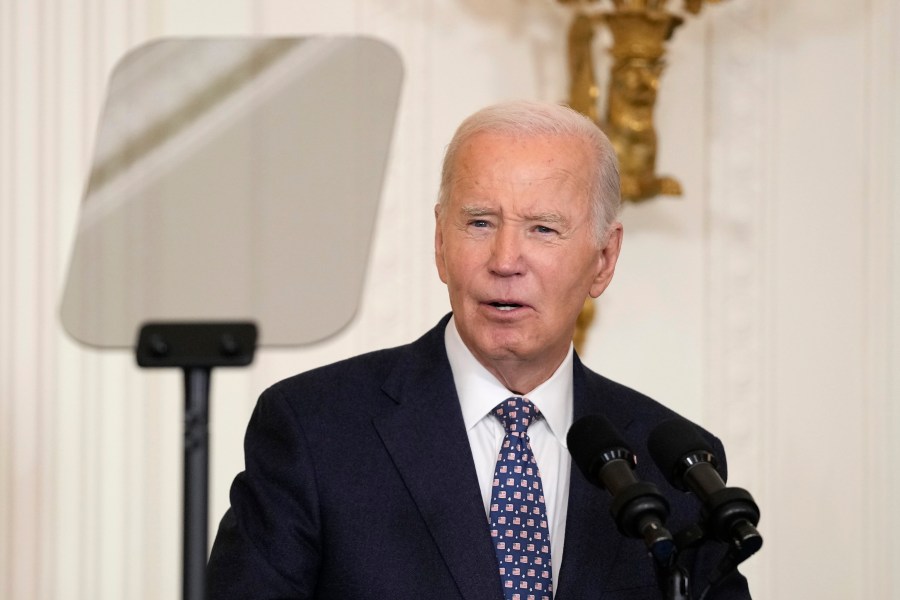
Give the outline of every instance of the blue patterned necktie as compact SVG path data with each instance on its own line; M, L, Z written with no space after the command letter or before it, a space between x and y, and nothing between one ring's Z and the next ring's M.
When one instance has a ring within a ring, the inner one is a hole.
M551 554L547 514L539 470L532 452L527 432L529 424L540 417L539 411L528 399L513 396L497 406L493 413L505 427L506 432L497 461L493 483L489 517L491 533L494 542L501 580L506 600L552 600Z

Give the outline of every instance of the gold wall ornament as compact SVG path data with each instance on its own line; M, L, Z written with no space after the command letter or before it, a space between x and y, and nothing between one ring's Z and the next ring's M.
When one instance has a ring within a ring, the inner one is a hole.
M622 200L643 201L659 195L681 196L682 188L675 178L656 174L657 136L653 116L660 80L665 64L666 43L685 19L665 9L669 0L557 0L562 4L575 6L575 13L568 33L569 81L569 105L591 118L607 133L615 148L620 162ZM593 61L593 42L597 27L605 25L609 31L613 41L610 53L612 60L608 81L604 118L600 120L597 103L599 92ZM721 0L683 0L684 11L693 14L699 13L705 2L717 2ZM601 4L612 5L612 10L593 9Z
M574 17L568 35L568 49L570 81L568 106L587 116L595 123L599 123L598 107L599 89L596 80L592 50L595 31L595 19L583 12L578 11Z
M569 105L590 118L604 130L612 142L619 160L622 200L637 202L661 195L678 196L682 194L681 184L673 177L656 175L656 159L658 142L653 116L661 76L665 66L665 44L684 21L683 17L666 10L667 0L556 0L562 4L574 6L575 12L568 34ZM606 25L614 41L610 51L612 62L608 79L605 116L600 120L598 102L600 94L593 58L593 45L597 27ZM576 350L581 353L595 312L593 301L588 297L579 315L573 340ZM688 14L699 14L705 2L716 3L721 0L683 0L683 8ZM599 4L611 4L612 10L596 9Z
M611 52L613 58L607 96L606 118L602 125L610 139L619 158L622 199L640 201L661 195L682 195L681 185L674 178L656 175L657 136L653 116L660 79L664 66L664 43L684 20L664 12L630 9L604 15L604 21L612 33L614 42Z

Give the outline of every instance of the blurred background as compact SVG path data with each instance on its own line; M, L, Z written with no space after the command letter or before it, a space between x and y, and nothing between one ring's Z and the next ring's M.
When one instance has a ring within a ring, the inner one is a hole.
M900 599L900 521L892 512L900 503L900 352L900 7L895 0L726 0L688 18L670 43L655 114L659 138L658 171L678 178L685 192L681 198L662 197L623 207L625 241L615 281L599 301L582 355L589 367L655 398L719 434L728 449L730 484L750 489L762 509L763 550L743 566L755 598ZM514 97L564 102L568 92L566 37L573 10L552 0L122 0L0 1L0 597L15 599L178 598L181 582L182 382L180 372L139 370L131 352L89 350L70 339L59 324L60 303L110 73L125 52L160 37L366 34L393 44L404 61L405 77L359 312L351 324L330 340L300 349L260 349L252 367L212 374L210 535L227 507L229 482L242 467L242 434L259 392L279 378L354 354L413 341L450 308L433 265L433 211L443 150L461 119L486 104ZM601 89L605 89L608 39L599 35L594 50Z

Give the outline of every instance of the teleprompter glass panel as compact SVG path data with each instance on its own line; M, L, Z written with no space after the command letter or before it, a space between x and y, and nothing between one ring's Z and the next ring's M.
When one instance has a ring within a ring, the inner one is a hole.
M357 309L403 74L398 54L387 45L371 38L311 37L305 38L171 39L152 42L129 53L113 72L97 138L94 160L86 187L61 310L64 328L77 340L96 347L133 347L142 322L166 322L249 320L258 323L261 345L296 345L327 338L348 323Z

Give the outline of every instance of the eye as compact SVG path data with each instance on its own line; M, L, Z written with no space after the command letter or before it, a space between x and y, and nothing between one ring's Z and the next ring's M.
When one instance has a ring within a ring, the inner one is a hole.
M486 228L491 224L487 220L483 219L474 219L469 222L469 226L477 228Z
M551 234L556 233L556 230L546 226L542 225L538 225L534 227L534 231L540 234Z

